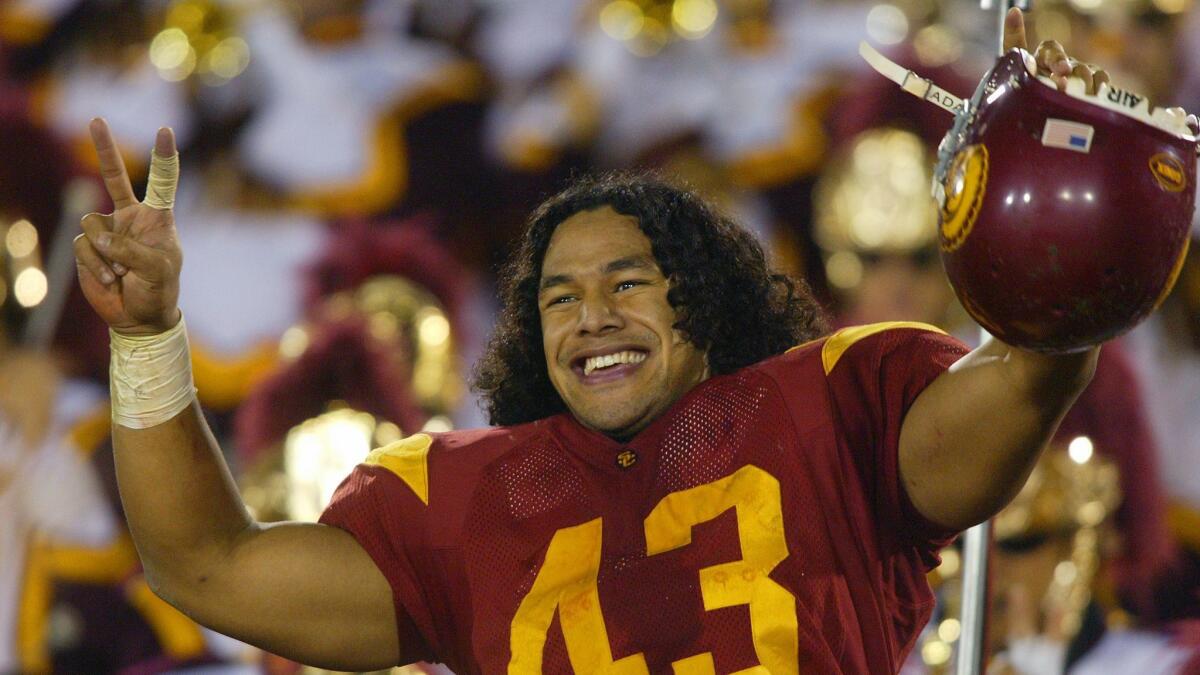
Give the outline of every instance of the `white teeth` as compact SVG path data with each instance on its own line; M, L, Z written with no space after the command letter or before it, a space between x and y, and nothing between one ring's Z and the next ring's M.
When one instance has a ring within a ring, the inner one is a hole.
M595 356L587 358L584 365L584 375L587 376L597 369L610 367L619 364L633 364L643 362L647 355L644 353L632 351L623 351L621 352L599 356Z

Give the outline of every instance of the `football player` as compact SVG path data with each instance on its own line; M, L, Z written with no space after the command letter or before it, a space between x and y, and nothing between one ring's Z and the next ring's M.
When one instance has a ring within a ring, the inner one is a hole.
M160 129L146 201L137 201L103 120L91 129L116 212L86 216L76 250L84 293L111 329L116 461L125 507L149 577L158 593L201 623L274 652L317 666L364 670L425 659L444 661L457 672L775 673L896 671L934 602L925 579L940 547L959 530L991 516L1016 494L1059 420L1092 375L1098 350L1050 357L991 341L969 354L960 343L925 325L889 324L846 329L824 338L807 288L771 273L755 240L691 194L651 179L618 176L583 181L539 207L508 271L502 315L476 378L497 429L414 436L376 450L346 480L319 524L257 524L248 515L195 403L183 319L177 303L181 257L171 212L178 162L172 132ZM1038 49L1044 70L1062 75L1071 68L1060 48ZM1022 20L1015 12L1009 22L1009 47L1026 46Z

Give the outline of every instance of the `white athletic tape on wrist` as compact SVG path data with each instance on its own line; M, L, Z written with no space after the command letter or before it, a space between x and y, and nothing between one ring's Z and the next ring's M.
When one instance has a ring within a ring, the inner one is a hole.
M179 154L176 153L169 157L160 156L156 151L152 151L149 174L144 204L158 210L168 210L173 207L179 174Z
M110 330L110 390L113 422L122 426L135 429L149 428L170 420L190 405L196 392L193 382L189 347L183 318L177 325L164 333L148 336L121 335Z

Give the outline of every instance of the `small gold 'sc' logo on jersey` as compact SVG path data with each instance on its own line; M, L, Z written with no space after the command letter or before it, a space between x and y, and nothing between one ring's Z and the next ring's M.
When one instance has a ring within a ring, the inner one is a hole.
M944 183L945 197L940 212L940 243L942 250L949 252L959 248L970 234L978 217L986 190L989 167L989 153L984 145L971 145L961 150L954 159Z
M623 469L626 469L630 468L636 464L638 460L638 456L632 449L625 449L616 455L615 462L617 466Z
M1171 154L1162 153L1152 156L1149 162L1150 170L1161 188L1169 192L1182 192L1187 186L1186 170L1182 162Z

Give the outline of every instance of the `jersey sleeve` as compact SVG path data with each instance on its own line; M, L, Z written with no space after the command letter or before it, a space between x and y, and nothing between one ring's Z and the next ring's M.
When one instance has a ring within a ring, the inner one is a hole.
M907 495L899 472L899 438L904 418L920 393L935 379L969 350L960 341L931 326L912 323L876 324L845 329L829 337L822 348L822 362L837 423L861 478L881 533L899 544L915 544L932 554L950 541L956 533L930 521L919 513Z
M429 578L434 575L428 543L428 480L427 457L432 441L431 436L420 434L376 450L342 482L320 519L321 523L342 529L351 534L372 558L391 586L396 615L402 659L404 663L436 659L437 641L433 613L425 591Z

